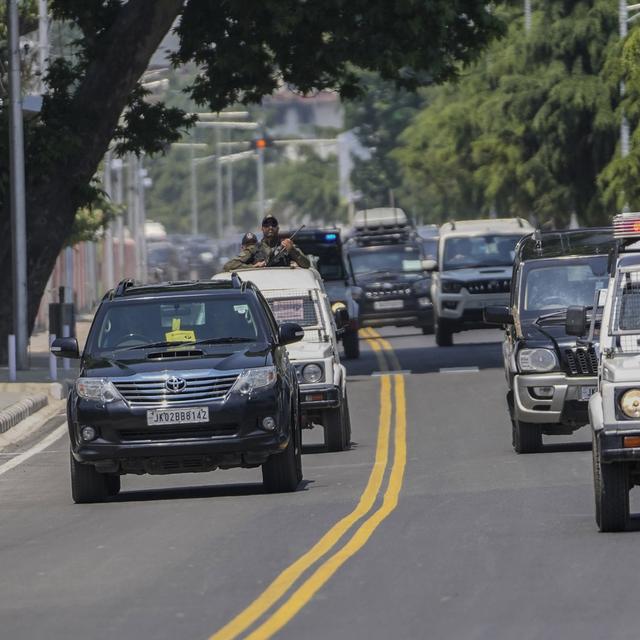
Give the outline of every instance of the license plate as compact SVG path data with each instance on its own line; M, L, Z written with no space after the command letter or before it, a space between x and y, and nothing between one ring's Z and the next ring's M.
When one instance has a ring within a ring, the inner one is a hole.
M373 306L375 310L395 309L399 309L403 308L404 304L403 300L383 300L381 301L375 301Z
M209 407L196 407L194 408L184 407L173 409L152 409L147 411L147 422L148 426L184 424L200 423L205 423L209 422Z
M589 400L592 395L596 392L597 387L595 386L582 386L580 389L580 394L581 400Z

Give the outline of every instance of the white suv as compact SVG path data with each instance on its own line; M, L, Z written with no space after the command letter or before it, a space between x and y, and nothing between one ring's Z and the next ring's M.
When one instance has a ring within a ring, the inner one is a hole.
M438 258L433 264L434 268L431 290L434 314L434 332L438 346L452 346L453 334L459 331L487 326L483 321L483 308L489 305L508 305L516 243L524 236L534 231L533 227L523 218L490 219L449 222L441 226L439 233Z
M342 451L350 447L351 430L346 383L346 370L339 357L338 335L349 321L345 308L337 310L335 317L321 277L315 269L305 269L289 267L243 269L238 275L244 280L253 282L267 300L278 323L296 322L306 330L303 340L287 347L290 360L295 367L298 375L303 423L303 428L311 428L315 425L321 425L324 429L325 444L330 451ZM216 274L213 279L227 279L231 277L230 273Z

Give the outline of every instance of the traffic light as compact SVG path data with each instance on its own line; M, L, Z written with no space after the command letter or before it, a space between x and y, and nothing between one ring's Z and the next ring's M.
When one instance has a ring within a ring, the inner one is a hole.
M266 136L262 136L252 140L250 144L252 150L262 150L273 145L273 141L270 137Z

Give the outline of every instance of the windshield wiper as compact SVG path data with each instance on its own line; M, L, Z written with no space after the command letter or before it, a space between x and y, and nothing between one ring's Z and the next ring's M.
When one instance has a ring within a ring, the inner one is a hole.
M241 337L235 337L226 337L214 338L199 340L195 342L191 342L190 344L197 345L216 344L231 343L254 342L257 340L255 338Z
M179 341L163 341L130 347L124 350L131 350L167 347L188 345L190 346L197 345L216 344L229 343L254 342L256 339L244 337L225 337L205 339L196 341L187 340Z

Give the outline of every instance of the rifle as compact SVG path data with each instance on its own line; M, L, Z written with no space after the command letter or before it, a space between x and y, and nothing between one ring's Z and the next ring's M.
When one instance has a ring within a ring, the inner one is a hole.
M272 262L278 259L285 251L284 247L280 244L272 251L266 263L265 267L270 267ZM289 236L290 241L307 225L302 224L293 234Z

